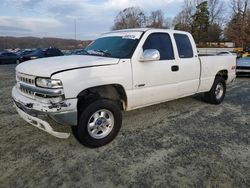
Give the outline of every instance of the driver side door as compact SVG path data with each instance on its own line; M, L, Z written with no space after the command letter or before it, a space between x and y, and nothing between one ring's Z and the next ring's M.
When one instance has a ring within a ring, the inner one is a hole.
M144 43L140 47L140 43L138 46L142 51L149 49L155 49L159 51L160 55L160 60L154 61L141 62L138 57L132 59L133 83L133 108L137 108L154 104L173 99L177 97L178 83L178 72L179 68L178 66L178 62L175 58L172 42L171 36L167 33L149 33ZM142 52L138 54L142 54Z

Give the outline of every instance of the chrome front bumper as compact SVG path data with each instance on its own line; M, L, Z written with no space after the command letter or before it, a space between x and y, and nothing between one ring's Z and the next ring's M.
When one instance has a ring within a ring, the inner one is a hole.
M44 120L48 117L49 117L61 124L74 126L77 125L77 99L71 99L65 100L59 103L42 103L37 101L37 100L29 98L21 94L15 86L12 90L12 97L14 101L16 109L18 113L25 121L34 126L50 134L59 138L68 138L70 134L68 133L62 133L54 131L53 129L47 121Z

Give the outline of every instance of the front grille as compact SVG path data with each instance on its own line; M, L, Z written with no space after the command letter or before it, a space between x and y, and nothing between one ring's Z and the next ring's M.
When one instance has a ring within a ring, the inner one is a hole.
M20 92L28 97L32 97L33 98L35 94L33 91L31 91L28 87L24 87L26 86L24 85L35 86L35 76L25 74L18 72L16 74L17 84L18 82L18 88Z
M17 81L22 82L26 84L33 85L35 85L35 77L33 76L20 73L17 73Z

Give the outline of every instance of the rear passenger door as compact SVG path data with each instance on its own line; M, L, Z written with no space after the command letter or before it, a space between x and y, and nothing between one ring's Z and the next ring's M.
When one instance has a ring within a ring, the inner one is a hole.
M197 55L196 48L194 50L192 46L196 45L192 39L190 41L190 36L186 34L180 33L175 33L174 36L175 41L177 48L178 53L177 57L179 68L179 73L178 71L179 77L179 82L178 93L179 97L193 94L197 92L199 86L200 70L200 62Z
M173 67L178 67L174 56L174 52L170 35L167 33L146 33L143 38L139 44L134 54L139 54L139 56L147 49L157 49L160 53L160 60L158 61L143 62L139 61L139 57L134 57L134 55L132 59L133 81L134 87L133 94L134 98L133 99L134 108L148 105L172 99L176 97L176 93L178 88L178 70L173 70Z

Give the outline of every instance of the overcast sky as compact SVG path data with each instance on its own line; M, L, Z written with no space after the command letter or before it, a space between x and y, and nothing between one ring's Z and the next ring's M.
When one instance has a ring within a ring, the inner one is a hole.
M76 20L77 30L77 39L93 39L101 33L109 31L113 25L114 19L118 12L130 6L140 6L145 12L149 12L153 10L162 9L166 17L174 17L181 9L183 0L0 0L0 36L27 36L50 37L70 38L74 38L74 20Z

